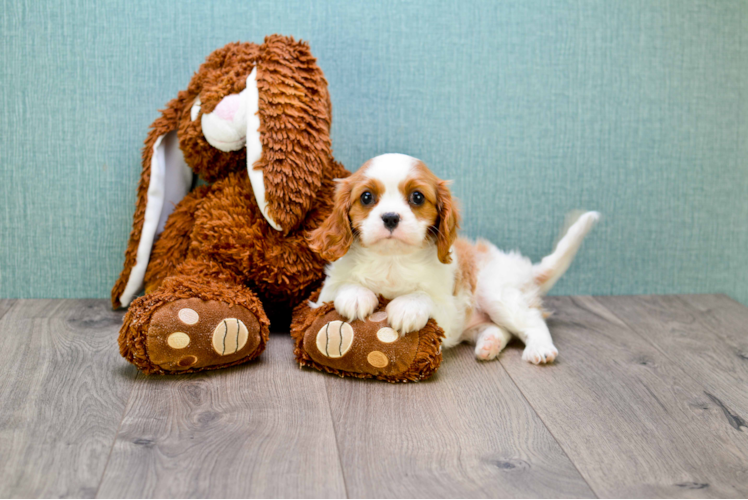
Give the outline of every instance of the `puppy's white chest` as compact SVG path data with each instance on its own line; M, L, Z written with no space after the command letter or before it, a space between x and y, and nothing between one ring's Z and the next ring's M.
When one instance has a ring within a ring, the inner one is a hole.
M441 264L435 252L427 249L422 252L415 253L410 255L390 256L379 256L373 257L364 252L358 257L367 257L356 259L357 263L352 270L354 280L372 291L389 299L393 299L399 296L419 291L425 292L432 296L451 292L453 284L453 273L450 265Z
M379 262L371 262L359 267L357 277L359 282L374 292L383 296L389 299L419 290L423 273L409 267L402 261L386 259Z

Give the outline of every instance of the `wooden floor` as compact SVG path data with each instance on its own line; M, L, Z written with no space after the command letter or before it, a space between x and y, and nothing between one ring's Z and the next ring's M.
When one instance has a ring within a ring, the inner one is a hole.
M467 344L446 352L440 372L429 382L397 385L339 378L300 368L293 361L290 336L276 333L259 361L235 368L189 376L144 377L119 356L115 339L124 313L111 311L104 300L0 300L0 497L746 497L748 491L748 309L725 296L553 297L546 302L556 313L548 322L561 356L553 366L537 367L521 361L521 344L512 344L496 362L476 363Z

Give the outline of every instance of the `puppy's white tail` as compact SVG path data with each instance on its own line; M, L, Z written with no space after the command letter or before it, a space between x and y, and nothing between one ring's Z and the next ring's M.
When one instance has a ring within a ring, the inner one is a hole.
M580 212L572 213L571 217L567 217L567 223L560 239L557 244L553 253L543 258L541 262L532 267L535 281L539 286L542 294L545 295L568 269L588 232L592 229L601 216L598 212L591 211L584 213Z

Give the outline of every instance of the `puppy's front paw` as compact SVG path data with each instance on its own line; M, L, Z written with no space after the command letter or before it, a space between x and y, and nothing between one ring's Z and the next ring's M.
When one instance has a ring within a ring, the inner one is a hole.
M409 294L395 298L388 304L386 309L389 324L394 329L399 332L401 336L411 332L418 331L425 327L431 315L432 310L430 298L419 294Z
M379 303L377 296L371 291L364 287L356 285L349 285L341 287L334 301L335 310L342 316L351 321L358 319L364 320L374 312Z
M523 352L522 359L537 365L538 364L552 363L558 355L558 351L552 343L528 343Z

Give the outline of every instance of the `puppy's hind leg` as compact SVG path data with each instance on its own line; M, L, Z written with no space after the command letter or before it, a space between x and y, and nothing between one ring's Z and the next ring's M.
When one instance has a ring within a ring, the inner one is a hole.
M525 348L521 359L536 364L552 363L558 355L558 351L553 343L550 332L543 318L540 310L536 309L530 309L526 321L525 328L516 331L517 336L525 343Z
M524 342L526 346L522 356L523 360L538 364L553 362L558 355L558 351L553 343L550 332L545 322L540 309L529 305L520 292L512 290L507 290L498 299L483 300L482 307L494 323L501 325Z
M483 361L487 361L495 359L511 340L511 334L505 329L492 323L488 323L483 325L476 327L472 333L475 344L475 353L476 359Z

